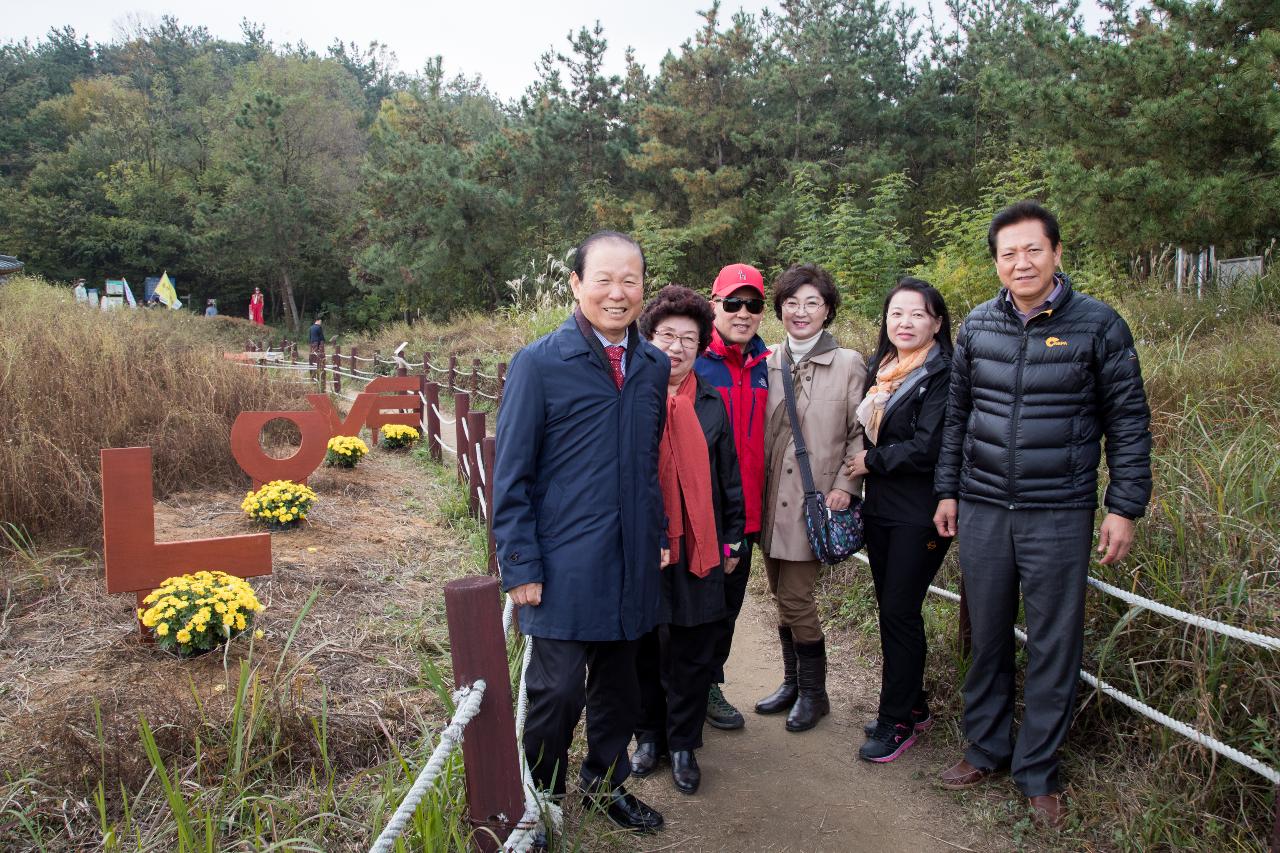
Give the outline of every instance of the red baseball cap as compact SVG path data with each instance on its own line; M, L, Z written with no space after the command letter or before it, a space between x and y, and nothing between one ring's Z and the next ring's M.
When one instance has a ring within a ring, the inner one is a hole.
M726 266L718 273L712 288L712 295L717 296L726 296L744 287L749 287L758 291L761 297L765 296L763 277L759 270L750 265L738 263Z

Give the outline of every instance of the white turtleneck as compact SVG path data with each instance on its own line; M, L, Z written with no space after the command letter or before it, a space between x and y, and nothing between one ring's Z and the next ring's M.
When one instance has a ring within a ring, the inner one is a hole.
M821 336L821 330L819 332L804 340L798 340L788 333L787 338L787 345L794 363L798 363L805 358L814 347Z

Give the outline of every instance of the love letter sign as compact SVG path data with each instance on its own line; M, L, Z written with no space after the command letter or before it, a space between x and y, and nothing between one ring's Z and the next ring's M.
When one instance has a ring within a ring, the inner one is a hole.
M311 411L242 412L234 422L231 433L231 450L238 464L251 477L255 490L266 482L283 479L304 483L325 458L328 439L341 435L357 435L365 425L371 430L373 443L377 443L380 427L386 424L401 424L417 427L421 424L423 412L419 377L378 377L369 382L365 391L357 395L347 416L343 418L326 394L308 394ZM271 458L263 450L258 439L265 424L278 419L290 420L297 425L302 436L301 445L293 455L284 459Z
M156 543L152 479L152 455L150 447L104 449L100 451L103 504L104 554L107 593L136 592L140 608L145 596L169 577L204 570L219 570L242 578L270 574L272 569L271 538L266 533L162 543Z

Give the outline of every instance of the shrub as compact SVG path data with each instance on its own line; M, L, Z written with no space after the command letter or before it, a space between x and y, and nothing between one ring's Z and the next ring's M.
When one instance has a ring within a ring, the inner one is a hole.
M219 571L201 571L166 579L159 588L147 595L143 601L148 607L137 612L144 626L151 629L160 648L186 656L212 649L251 627L255 615L264 609L250 585L242 579Z
M68 291L30 277L16 277L0 287L0 436L0 518L36 534L55 531L88 543L100 538L100 448L146 445L152 447L154 490L159 499L184 489L236 485L244 478L230 451L228 439L232 423L241 411L294 409L307 387L295 382L274 382L265 373L225 360L202 318L176 311L94 311L76 303Z
M418 430L410 426L399 424L386 424L381 427L380 431L383 445L389 449L397 449L409 447L418 442L420 438L420 434Z
M269 482L256 491L248 491L241 507L253 519L265 522L273 529L287 529L306 519L312 506L317 499L316 493L307 486L287 480L279 480Z
M358 463L368 452L368 447L360 438L352 436L335 436L328 441L325 461L327 465L350 469L355 467Z

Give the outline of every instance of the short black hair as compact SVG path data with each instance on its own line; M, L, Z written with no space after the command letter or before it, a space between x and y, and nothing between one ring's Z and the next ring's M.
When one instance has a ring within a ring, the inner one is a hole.
M1024 200L1004 208L993 217L988 233L987 240L990 253L993 259L996 255L996 237L999 231L1009 226L1033 219L1038 220L1042 223L1046 235L1050 240L1052 249L1056 249L1060 242L1060 230L1058 221L1054 214L1035 200Z
M929 314L940 321L940 326L935 338L942 351L949 358L953 352L953 345L949 312L942 294L926 281L905 275L899 279L897 283L886 295L881 313L879 334L877 346L869 366L873 369L884 363L885 358L897 350L888 337L886 319L890 304L894 296L903 291L913 291L921 294Z
M773 282L775 315L781 320L783 302L792 296L804 285L812 285L818 290L828 309L822 328L828 328L835 319L840 300L840 295L830 274L819 265L809 263L792 265Z
M599 242L608 241L618 241L632 246L640 253L642 264L642 276L647 272L647 266L643 249L633 237L617 231L609 230L601 230L592 234L585 239L575 248L574 257L574 264L572 270L579 280L583 279L586 261L590 248Z
M652 339L656 327L663 321L673 316L683 316L693 320L698 324L699 341L697 353L700 357L710 343L714 319L714 313L707 299L691 289L677 284L671 284L662 288L645 306L638 322L641 334L647 339Z

